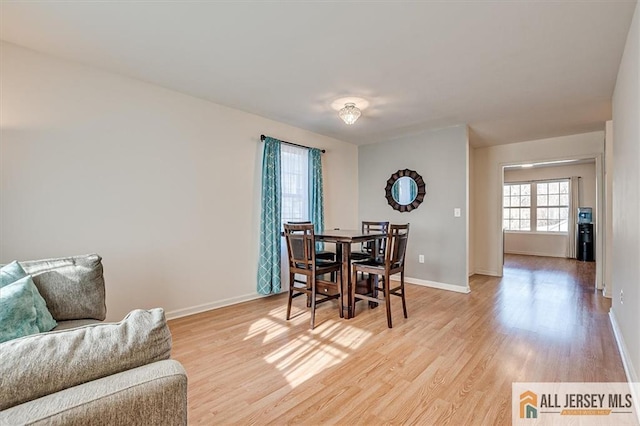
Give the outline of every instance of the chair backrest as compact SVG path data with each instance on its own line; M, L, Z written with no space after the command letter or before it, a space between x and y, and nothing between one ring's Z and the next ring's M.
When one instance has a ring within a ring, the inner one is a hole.
M368 221L362 221L362 232L379 232L386 233L388 232L389 222L387 221L380 222ZM379 252L376 257L382 259L384 256L386 244L386 238L378 241ZM362 244L362 250L371 254L374 250L376 242L372 241L369 241Z
M309 222L303 223L288 223L284 224L284 232L286 239L289 258L289 264L290 268L303 269L314 269L316 253L315 248L315 237L313 224Z
M402 225L391 224L388 229L387 236L387 240L385 256L385 267L392 269L404 267L406 250L407 246L409 231L409 223Z
M387 230L389 226L389 222L387 221L383 222L363 221L362 222L362 231L365 232L375 232L373 231L387 232Z

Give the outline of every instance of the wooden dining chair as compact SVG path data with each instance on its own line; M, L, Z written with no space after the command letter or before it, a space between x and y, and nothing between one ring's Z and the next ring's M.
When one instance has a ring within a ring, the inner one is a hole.
M377 242L373 241L369 241L362 244L361 251L356 251L351 253L351 259L355 261L366 260L375 257L381 258L384 257L385 240L378 240ZM362 229L363 233L374 232L379 232L386 233L389 225L388 221L379 222L369 221L362 221ZM373 252L377 244L379 251L376 256L373 256Z
M328 250L316 250L316 258L319 259L328 260L332 261L336 260L336 253ZM290 221L286 223L293 224L310 224L313 222L307 221Z
M357 282L357 273L368 274L370 284L367 293L363 294L355 293L356 285L351 286L351 311L355 314L355 301L360 299L375 303L381 302L379 295L383 294L386 308L388 328L392 328L390 296L397 296L402 298L404 318L408 318L406 304L404 278L405 257L409 231L409 224L401 225L390 224L387 231L386 245L384 259L370 259L352 263L353 283ZM391 288L391 276L400 272L400 285Z
M317 305L331 300L338 299L339 316L343 317L342 275L340 262L328 261L317 258L316 254L314 229L312 223L296 224L286 223L284 229L288 251L290 284L286 320L290 319L291 315L292 299L302 295L307 295L307 307L311 307L311 314L310 327L314 330L315 322L315 312ZM321 279L322 275L336 276L335 281ZM305 277L305 281L298 280L295 275L301 275Z

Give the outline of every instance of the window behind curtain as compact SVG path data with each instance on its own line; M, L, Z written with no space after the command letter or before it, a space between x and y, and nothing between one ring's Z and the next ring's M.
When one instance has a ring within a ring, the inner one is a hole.
M281 185L282 197L281 201L282 211L282 223L286 223L290 221L305 221L309 220L309 194L308 149L282 144L281 147Z

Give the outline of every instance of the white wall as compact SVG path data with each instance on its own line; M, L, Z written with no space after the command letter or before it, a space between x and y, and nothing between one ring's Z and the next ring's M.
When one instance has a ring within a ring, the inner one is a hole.
M130 309L160 306L174 316L255 297L260 211L261 134L327 149L323 159L324 170L326 222L329 226L355 227L357 223L357 147L329 138L142 82L2 43L1 106L0 263L96 252L103 256L109 320L121 319Z
M565 165L519 169L509 169L504 171L504 182L520 182L538 180L568 178L572 176L581 176L579 189L580 207L592 207L594 212L593 217L594 224L598 219L595 212L596 200L596 173L595 162L585 164ZM508 253L543 256L560 257L566 257L567 247L569 243L568 236L546 233L506 232L504 242L504 252Z
M613 281L613 174L614 167L613 148L613 123L610 119L606 124L605 153L605 165L604 169L605 191L605 246L604 279L604 286L603 293L606 297L611 298L614 292Z
M636 7L619 70L613 98L613 135L615 139L613 146L613 155L615 162L613 171L613 283L616 294L612 298L612 317L622 351L629 380L636 382L636 390L640 392L638 386L640 366L640 333L638 329L640 322L640 222L639 218L640 206L640 119L640 40L640 8ZM619 297L623 291L623 298Z
M476 149L474 155L475 163L474 167L475 191L475 269L476 273L500 276L502 271L502 227L501 218L503 166L510 164L522 164L549 160L591 158L602 156L604 148L604 132L592 132L584 134L573 135ZM596 256L599 256L599 233L596 229Z
M559 235L536 233L505 232L504 239L504 253L538 256L558 257L565 258L567 247L567 235Z
M384 143L359 146L359 220L388 220L393 223L411 223L406 262L406 281L464 292L468 291L467 263L468 259L467 231L468 199L468 134L466 126L457 126L408 136ZM426 195L422 204L414 211L401 213L391 208L385 198L385 185L391 175L401 169L411 169L417 171L423 178L426 184ZM453 211L456 207L461 208L462 217L454 217ZM425 255L425 264L418 263L419 254Z
M468 222L467 224L469 232L468 249L468 269L469 277L475 273L475 228L474 224L475 212L475 199L476 189L474 175L475 157L474 159L475 151L476 150L469 147L469 169L468 173L469 179L468 178L469 205Z

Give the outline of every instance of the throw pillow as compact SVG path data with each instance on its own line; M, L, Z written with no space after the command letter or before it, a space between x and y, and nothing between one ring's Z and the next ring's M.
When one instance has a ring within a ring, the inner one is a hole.
M90 381L157 361L170 358L171 336L162 308L133 311L119 323L102 323L71 329L40 334L13 340L0 344L0 411L4 409Z
M57 324L48 309L46 302L39 292L33 281L31 279L28 284L27 283L33 294L33 302L36 312L36 325L40 332L46 332L52 330ZM0 268L0 289L20 279L28 276L28 275L17 261L14 261Z
M32 278L28 276L3 287L0 291L0 343L39 332L36 322L36 311L34 307L33 294L30 285L33 285Z
M29 261L20 261L21 265L28 274L33 276L33 280L40 293L47 301L48 309L57 321L93 318L102 321L106 318L105 287L101 257L95 253L89 255L52 259ZM69 303L70 295L73 299L73 303Z
M10 263L1 267L0 270L0 289L28 275L17 261L14 261Z

